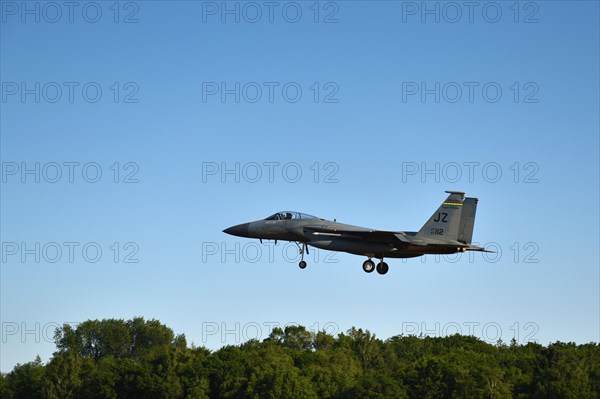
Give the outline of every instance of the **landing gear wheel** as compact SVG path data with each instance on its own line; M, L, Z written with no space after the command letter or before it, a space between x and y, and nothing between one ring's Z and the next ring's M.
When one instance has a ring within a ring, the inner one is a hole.
M388 264L382 261L383 262L379 262L377 266L377 272L382 275L386 274L389 270L389 268Z
M301 269L305 269L307 266L307 265L306 261L303 261L303 260L299 262L299 266Z
M362 267L365 272L370 273L374 271L375 269L375 263L369 259L364 262Z

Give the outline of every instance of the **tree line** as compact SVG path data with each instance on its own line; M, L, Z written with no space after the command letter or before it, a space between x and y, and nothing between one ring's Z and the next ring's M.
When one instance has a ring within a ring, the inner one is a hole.
M10 373L0 375L0 399L69 399L73 398L192 399L222 398L241 399L410 398L600 398L600 349L597 343L582 344L556 342L545 346L535 343L520 345L515 342L492 345L474 337L457 335L442 337L395 336L386 340L380 340L367 330L354 328L335 336L322 332L313 333L302 326L275 327L264 341L251 340L237 346L227 346L215 351L188 344L184 335L175 335L173 330L157 321L135 318L127 321L112 319L86 321L74 328L67 324L57 329L54 337L57 350L45 365L38 356L34 361L16 365Z

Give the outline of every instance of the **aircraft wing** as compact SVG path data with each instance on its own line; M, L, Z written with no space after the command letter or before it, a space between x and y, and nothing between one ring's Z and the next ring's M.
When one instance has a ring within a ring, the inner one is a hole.
M416 245L427 245L427 242L420 240L414 240L403 232L387 231L358 228L352 229L334 229L310 227L305 227L304 232L315 237L330 237L341 238L360 241L369 241L394 244L403 243L410 243Z
M432 245L438 245L463 247L469 250L481 251L481 249L475 247L458 241L437 240L430 238L424 238L413 235L406 234L405 232L376 230L356 227L357 228L337 229L333 229L321 227L304 227L304 231L306 235L312 235L316 238L321 237L330 237L341 238L350 240L386 243L397 245L408 244L421 246Z

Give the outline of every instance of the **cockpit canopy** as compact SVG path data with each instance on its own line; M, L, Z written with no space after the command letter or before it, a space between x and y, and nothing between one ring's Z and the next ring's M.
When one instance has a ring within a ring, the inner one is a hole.
M273 214L265 219L266 220L290 220L307 219L316 218L318 217L314 216L303 213L292 211L284 211Z

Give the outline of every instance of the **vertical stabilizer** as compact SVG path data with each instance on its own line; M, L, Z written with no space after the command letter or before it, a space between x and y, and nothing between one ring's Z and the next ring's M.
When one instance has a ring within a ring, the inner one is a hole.
M457 191L445 191L450 194L419 231L416 236L423 238L428 238L443 241L457 241L459 236L461 225L461 217L463 209L463 202L465 198L465 193Z
M463 202L462 212L459 229L458 241L467 244L471 244L472 240L474 226L476 211L478 200L477 198L466 198Z

